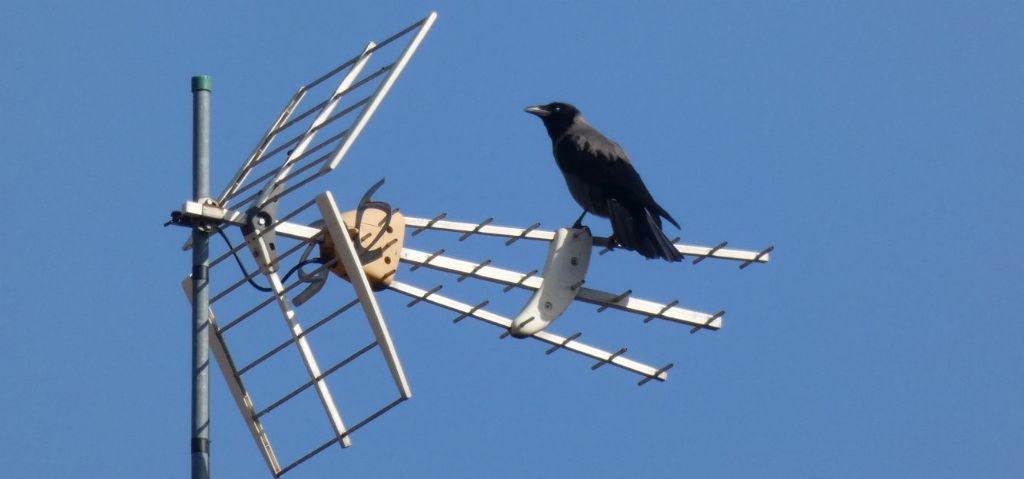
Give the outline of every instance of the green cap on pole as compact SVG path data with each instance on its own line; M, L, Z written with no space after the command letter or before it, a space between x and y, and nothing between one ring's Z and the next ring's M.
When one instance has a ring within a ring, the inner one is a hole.
M212 91L212 78L208 75L197 75L192 77L191 82L191 86L192 92L201 91L203 90L208 91Z

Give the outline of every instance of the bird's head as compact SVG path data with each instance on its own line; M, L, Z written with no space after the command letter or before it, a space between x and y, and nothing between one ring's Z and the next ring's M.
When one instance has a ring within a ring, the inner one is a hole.
M553 102L548 104L532 106L525 108L525 112L538 116L542 120L550 135L553 139L560 135L572 125L580 115L580 111L571 104L560 102Z

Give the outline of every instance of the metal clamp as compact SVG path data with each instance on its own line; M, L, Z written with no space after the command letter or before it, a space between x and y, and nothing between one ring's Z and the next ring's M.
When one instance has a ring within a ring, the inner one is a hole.
M618 303L633 293L632 289L629 289L616 296L609 301L604 304L597 309L598 312L602 312L612 305Z
M690 331L691 334L695 334L698 330L708 328L709 325L717 319L725 315L725 310L721 310L713 315L702 325L697 325L693 327Z
M411 233L411 236L415 236L419 234L423 231L433 226L437 222L441 220L446 217L447 213L443 212L432 219L425 225L418 228Z
M774 246L770 246L763 250L756 255L753 259L746 261L739 266L740 269L744 269L751 264L758 261L765 255L769 253L774 250Z
M458 282L462 282L467 278L477 273L481 269L488 265L493 261L490 259L488 259L478 264L469 272L460 275L457 279Z
M722 241L722 242L713 247L705 254L698 257L693 260L692 264L697 264L709 257L713 256L716 252L725 247L728 243L728 241Z
M431 295L442 289L444 286L439 284L428 291L421 296L416 297L414 300L407 304L407 307L411 307L422 301L426 299Z
M485 300L473 307L467 312L462 313L457 317L453 319L452 323L457 323L466 317L471 316L477 311L482 308L489 304L489 300Z
M545 352L545 354L549 355L560 349L565 347L568 343L580 337L582 334L581 332L577 332L572 335L564 339L561 343L554 345Z
M542 224L538 222L525 229L517 236L511 238L505 242L506 246L510 245L519 240L525 237L532 231L538 228Z
M679 303L679 300L673 300L665 306L655 314L647 317L643 320L644 323L648 323L657 317L661 317L667 311Z
M653 379L655 379L662 373L671 369L674 365L672 362L662 368L656 371L653 375L645 377L645 378L638 382L638 386L642 386Z
M172 225L192 228L196 228L204 232L213 232L222 222L209 220L202 217L187 215L180 211L173 211L171 214L171 219L162 225L165 227Z
M446 251L442 248L437 250L430 255L422 263L418 263L414 264L410 267L410 271L414 271L427 264L432 260Z
M627 348L623 347L617 351L611 354L608 358L600 360L590 368L593 370L595 370L602 366L611 362L617 357L623 354L627 351Z
M516 282L508 285L503 288L503 292L507 292L514 288L522 285L526 280L535 275L539 272L536 268L526 274Z
M462 242L474 234L478 233L481 228L487 225L493 221L493 217L489 217L475 226L472 230L461 235L458 241Z

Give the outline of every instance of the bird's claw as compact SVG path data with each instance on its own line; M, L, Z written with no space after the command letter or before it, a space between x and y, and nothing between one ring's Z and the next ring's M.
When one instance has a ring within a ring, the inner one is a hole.
M585 209L583 212L577 219L573 224L572 227L574 229L579 229L584 226L582 225L582 221L588 212Z
M582 225L580 221L578 221L572 225L571 229L577 230L581 229L586 230L588 234L592 236L592 232L589 226L583 225Z

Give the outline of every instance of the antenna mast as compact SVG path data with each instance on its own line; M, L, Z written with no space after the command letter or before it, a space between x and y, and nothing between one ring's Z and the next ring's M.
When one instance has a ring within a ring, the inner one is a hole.
M192 228L192 388L191 413L191 479L210 479L209 465L209 330L208 313L209 309L208 282L209 258L209 228L205 223L196 221ZM192 76L191 87L193 98L193 200L203 204L209 197L210 96L212 83L209 75Z

